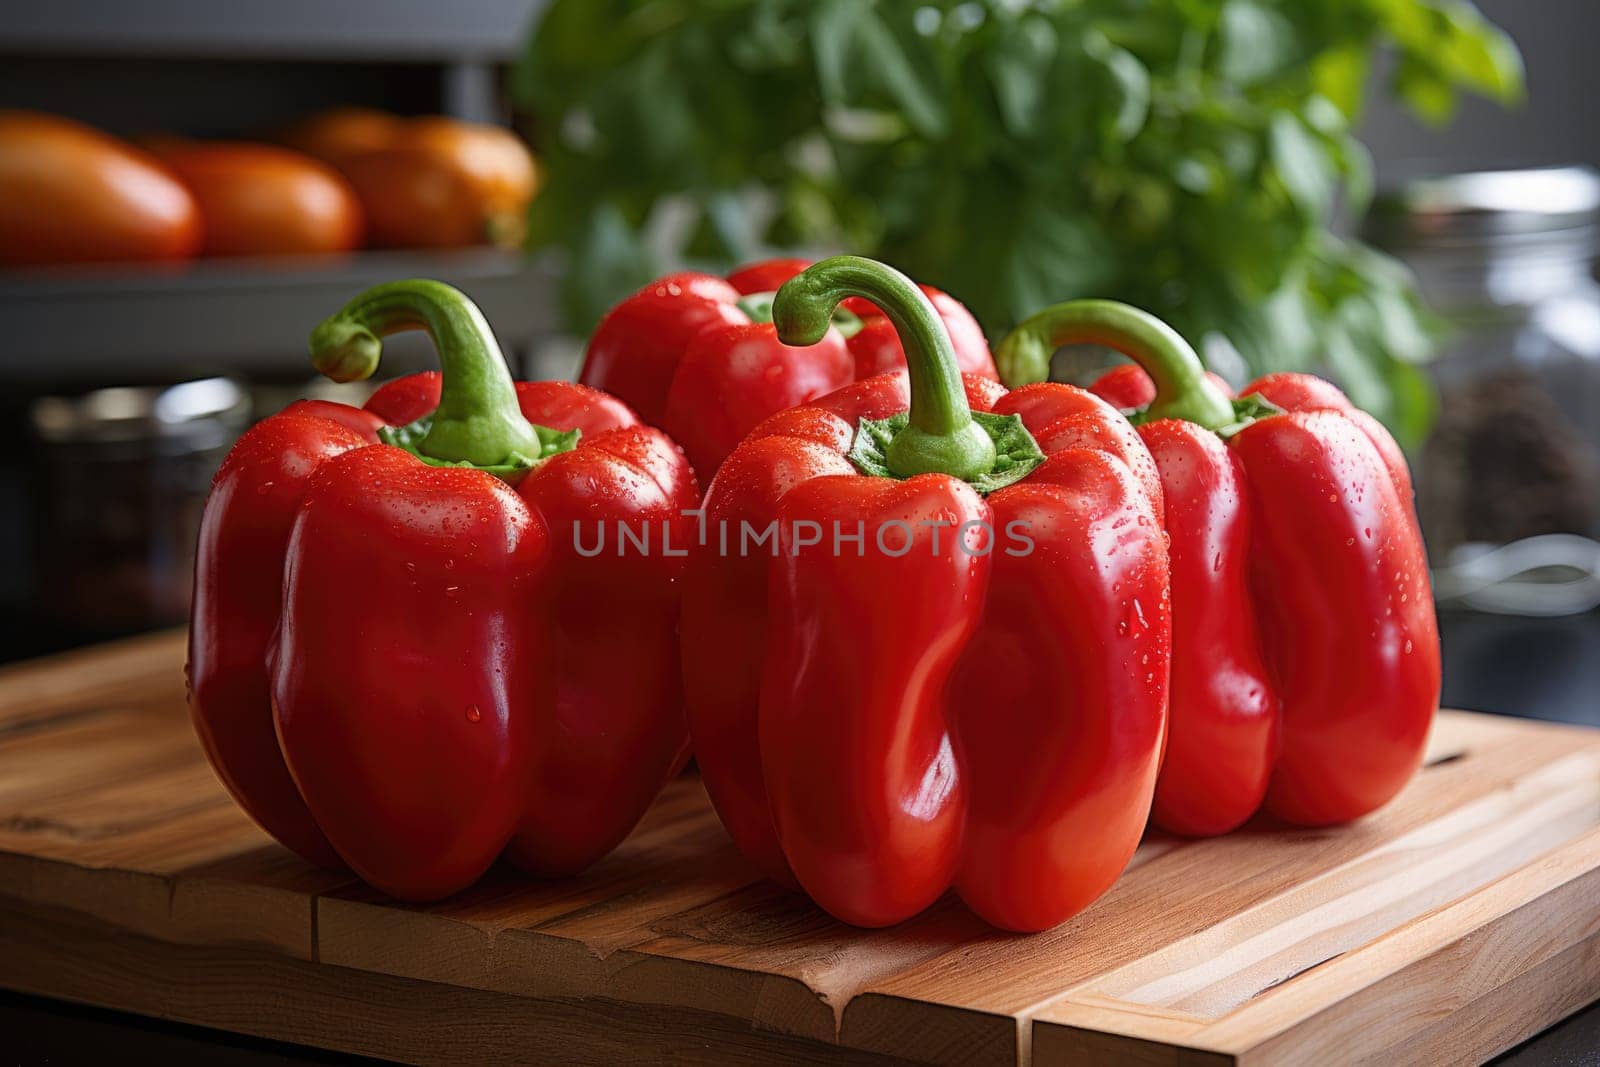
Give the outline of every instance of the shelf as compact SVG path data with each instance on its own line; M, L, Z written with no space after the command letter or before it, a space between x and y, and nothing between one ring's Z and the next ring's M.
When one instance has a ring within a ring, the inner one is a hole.
M522 255L481 248L447 253L369 252L335 260L208 260L169 270L158 268L75 269L0 276L0 318L7 326L0 352L0 382L103 385L167 379L194 374L288 375L306 369L306 339L312 327L366 286L406 277L433 277L458 286L480 305L510 358L519 363L538 342L559 332L554 310L555 272L546 260L526 260ZM421 336L400 336L386 350L386 359L394 369L432 361Z
M7 14L3 52L15 55L79 55L214 58L273 58L421 62L506 61L516 56L534 17L547 0L455 0L445 5L432 0L348 0L332 4L319 0L276 0L271 4L230 4L224 18L214 0L147 0L136 5L109 3L99 0L56 0L52 3L20 6Z

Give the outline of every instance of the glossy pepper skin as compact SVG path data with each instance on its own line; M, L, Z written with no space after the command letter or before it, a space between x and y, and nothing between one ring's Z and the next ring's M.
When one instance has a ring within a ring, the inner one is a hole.
M783 345L771 321L770 294L809 265L807 260L775 259L744 266L725 279L689 271L663 277L621 302L601 321L589 343L579 380L624 399L648 422L660 426L681 443L702 480L708 480L729 452L766 416L806 402L856 380L906 365L894 326L868 302L848 301L833 330L812 346ZM996 378L993 361L980 327L965 308L946 294L924 287L950 332L963 371Z
M1171 553L1174 655L1169 739L1154 806L1155 822L1179 834L1208 835L1232 830L1261 808L1292 824L1342 824L1380 807L1404 786L1419 765L1441 687L1438 633L1410 481L1400 450L1376 419L1355 409L1331 383L1302 374L1271 374L1248 385L1237 402L1203 373L1197 355L1170 327L1126 305L1080 300L1042 311L1022 324L998 351L1008 381L1043 377L1050 353L1063 344L1092 342L1119 349L1138 366L1119 368L1093 386L1122 406L1139 408L1133 417L1161 473ZM1120 404L1143 385L1137 405Z
M1037 930L1059 923L1097 898L1126 866L1146 822L1164 733L1169 639L1167 565L1155 468L1133 429L1106 403L1069 385L1040 385L1008 394L990 379L959 375L946 331L925 295L899 273L867 260L839 257L816 264L781 288L773 309L781 333L798 344L821 338L839 301L862 295L882 306L905 342L910 369L865 380L765 420L723 464L704 502L704 542L686 574L682 630L687 703L697 759L716 808L738 845L771 878L802 889L832 915L860 926L883 926L907 919L953 887L977 914L1003 929ZM910 410L877 459L851 459L870 425ZM1010 484L998 485L995 427L1004 424L1021 433ZM773 545L742 551L741 538L775 524ZM863 541L833 543L835 530Z
M381 335L418 326L432 333L445 371L402 378L376 391L365 410L314 401L294 405L250 430L223 461L202 524L190 642L190 711L209 758L243 808L282 843L319 865L346 865L377 888L403 899L436 899L466 888L500 855L536 873L568 873L590 864L622 839L687 754L676 639L681 555L590 553L602 523L614 539L619 523L688 544L698 489L682 452L614 398L567 382L512 383L482 317L461 294L440 283L415 281L379 286L357 298L313 334L313 362L340 381L366 377L377 367Z

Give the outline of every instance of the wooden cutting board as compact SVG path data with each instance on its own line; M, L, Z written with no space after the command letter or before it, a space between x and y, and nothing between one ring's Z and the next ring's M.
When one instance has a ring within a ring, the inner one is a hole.
M537 883L500 871L469 892L433 908L399 907L343 876L310 868L268 840L231 803L203 761L183 710L182 636L168 633L0 670L0 984L13 989L321 1047L416 1062L684 1060L867 1060L885 1056L962 1063L1462 1062L1487 1058L1600 997L1600 732L1446 711L1440 718L1425 769L1397 801L1357 825L1323 831L1257 826L1219 840L1187 841L1152 834L1116 887L1075 921L1029 938L995 933L949 900L898 929L854 931L757 877L730 846L694 777L675 782L618 852L577 880Z

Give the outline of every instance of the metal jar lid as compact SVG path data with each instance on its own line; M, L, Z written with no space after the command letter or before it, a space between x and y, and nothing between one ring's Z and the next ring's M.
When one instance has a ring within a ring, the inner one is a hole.
M208 378L166 387L117 387L100 389L76 397L44 397L32 403L28 417L35 437L48 444L102 444L148 442L180 442L195 448L214 447L238 432L249 418L250 404L246 392L235 382L226 378Z
M1367 237L1379 246L1398 250L1423 246L1464 245L1543 237L1563 239L1594 228L1600 219L1600 174L1585 165L1518 170L1486 171L1414 178L1376 197L1363 229Z

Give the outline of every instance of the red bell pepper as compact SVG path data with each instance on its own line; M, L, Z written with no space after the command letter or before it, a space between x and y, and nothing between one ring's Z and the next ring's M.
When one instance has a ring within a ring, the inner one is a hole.
M1440 691L1440 651L1427 565L1403 455L1387 432L1328 382L1300 374L1267 375L1233 401L1209 379L1192 347L1162 322L1131 307L1104 301L1077 301L1051 307L1026 320L998 349L1008 382L1042 379L1052 352L1064 344L1099 343L1129 355L1142 371L1116 370L1094 386L1126 397L1130 372L1147 378L1149 394L1133 417L1161 472L1171 552L1174 642L1170 736L1153 809L1156 822L1175 832L1202 836L1233 830L1260 808L1302 826L1333 824L1361 817L1392 798L1418 768Z
M716 475L704 504L703 542L686 573L682 629L687 705L696 753L709 794L735 841L770 877L808 892L825 910L850 923L879 927L915 915L952 886L979 916L1009 930L1036 930L1059 923L1103 893L1130 859L1146 820L1164 733L1169 641L1167 565L1155 468L1136 433L1107 403L1070 385L1038 385L1008 394L991 380L961 374L946 330L929 298L901 274L873 261L840 256L814 265L781 287L772 306L778 333L789 344L824 339L839 301L861 295L881 307L905 343L910 370L874 377L768 419L740 444Z
M1090 388L1092 392L1106 400L1120 411L1131 413L1147 407L1155 398L1155 385L1143 368L1135 363L1125 363L1114 367L1103 373ZM1234 393L1227 381L1214 373L1207 371L1206 376L1227 398L1234 398Z
M601 321L588 345L580 381L626 400L649 423L660 426L681 443L700 476L708 480L732 448L766 416L808 401L858 379L906 365L893 325L868 302L851 303L835 322L838 327L813 346L798 348L782 344L771 322L771 293L808 265L806 260L778 259L745 266L725 279L692 271L664 277L621 302ZM993 361L981 329L966 308L946 294L924 286L952 336L962 371L996 378Z
M415 327L429 331L438 346L444 373L407 377L378 390L365 410L327 403L296 404L249 430L221 465L202 521L190 642L190 713L213 766L243 808L285 845L320 865L346 864L375 887L407 900L440 898L470 885L501 853L531 872L580 870L622 840L687 753L675 633L682 557L660 551L587 555L601 522L691 542L698 489L682 452L615 399L572 383L513 383L485 321L461 293L434 281L380 285L358 297L313 333L312 362L336 381L366 378L377 368L382 335Z

